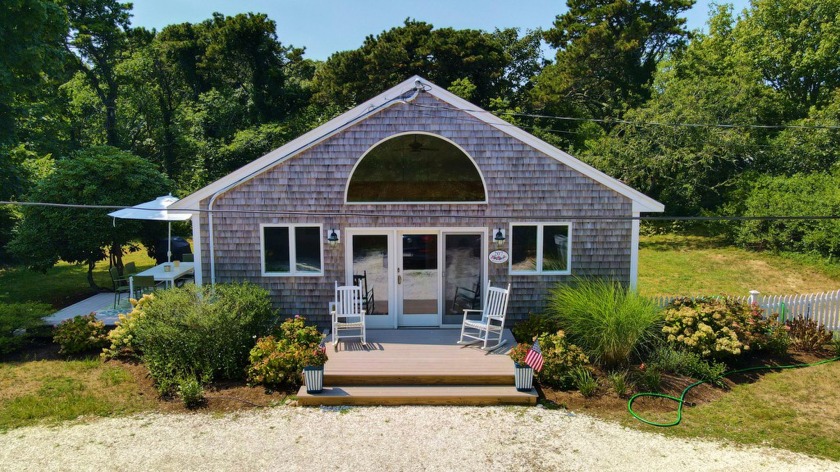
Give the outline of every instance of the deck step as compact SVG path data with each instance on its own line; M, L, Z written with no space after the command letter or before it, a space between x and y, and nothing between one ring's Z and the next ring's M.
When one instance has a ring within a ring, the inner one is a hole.
M324 386L348 386L379 385L401 386L412 385L493 385L510 386L514 384L514 373L507 374L389 374L367 373L352 374L348 373L336 374L324 373Z
M511 385L506 386L496 385L446 385L364 386L339 386L325 387L321 394L307 394L305 386L300 388L297 397L301 406L371 405L535 405L537 400L537 394L535 390L528 392L519 392Z

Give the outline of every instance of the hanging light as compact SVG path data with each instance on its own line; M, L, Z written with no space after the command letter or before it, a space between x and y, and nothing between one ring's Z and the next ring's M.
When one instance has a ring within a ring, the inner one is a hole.
M498 228L495 234L494 238L495 244L496 242L497 247L502 247L506 239L505 235L505 231L501 228Z
M335 229L331 228L327 240L330 246L335 246L337 245L339 241L339 237L337 232Z

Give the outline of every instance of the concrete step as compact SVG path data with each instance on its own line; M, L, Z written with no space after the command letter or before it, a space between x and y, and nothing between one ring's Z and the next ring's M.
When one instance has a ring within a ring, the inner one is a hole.
M299 404L303 406L368 405L535 405L538 397L536 391L518 392L512 384L507 386L495 385L419 385L337 386L325 387L321 394L307 394L305 386L301 387L297 396Z

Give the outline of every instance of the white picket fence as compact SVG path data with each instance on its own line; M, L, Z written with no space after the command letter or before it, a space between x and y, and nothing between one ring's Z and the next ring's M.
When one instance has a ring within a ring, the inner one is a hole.
M840 290L835 291L811 294L783 295L761 295L759 291L752 290L748 296L735 296L730 298L747 303L757 303L768 314L783 314L785 319L790 319L802 314L806 318L815 320L831 331L840 331ZM677 297L659 297L655 299L660 306L664 307Z

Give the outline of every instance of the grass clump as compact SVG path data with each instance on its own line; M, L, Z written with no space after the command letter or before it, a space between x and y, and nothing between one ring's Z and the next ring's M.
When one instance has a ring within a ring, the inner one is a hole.
M655 302L627 289L618 282L601 279L576 279L573 285L558 285L550 291L548 302L549 313L553 316L567 333L571 341L581 347L593 361L608 367L626 365L632 356L640 354L658 335L662 319L660 312Z
M607 379L614 392L620 397L626 397L630 390L631 386L631 382L629 378L627 370L618 370L620 371L615 371L608 374Z
M8 354L22 347L31 337L33 332L43 329L45 325L42 318L52 312L52 308L46 304L34 302L16 303L0 303L0 355Z
M720 378L727 370L727 366L719 362L705 360L697 354L692 352L681 350L677 350L667 347L659 347L653 355L651 364L662 370L678 374L713 383L720 386L724 384Z
M588 398L594 396L598 388L598 383L590 370L584 367L577 367L572 373L572 378L573 376L575 386L583 396Z

